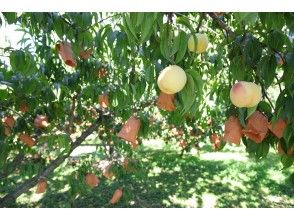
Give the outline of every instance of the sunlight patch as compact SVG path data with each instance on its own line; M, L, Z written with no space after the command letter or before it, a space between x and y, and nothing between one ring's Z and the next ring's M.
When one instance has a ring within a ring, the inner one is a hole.
M174 167L174 171L178 171L176 172L181 171L181 167L177 165L178 166Z
M171 196L169 196L170 201L174 204L177 204L184 207L191 208L197 208L198 202L197 203L197 198L193 197L188 199L180 198L175 195Z
M227 160L232 160L245 162L248 161L248 157L247 157L244 155L239 154L235 153L231 153L227 152L226 153L218 152L216 153L206 153L200 154L201 159L206 160L218 160L222 161Z
M153 149L162 149L164 145L164 141L157 139L152 139L150 140L143 140L142 142L145 147Z
M70 156L72 157L76 157L81 155L84 154L94 153L96 150L96 146L79 146L81 147L76 147L78 148L74 149Z
M153 169L149 171L148 176L155 176L161 173L162 171L163 170L159 167L154 167Z
M70 185L68 184L66 184L63 188L58 191L58 193L64 193L66 192L70 189Z
M217 202L217 198L218 199L216 195L207 193L204 193L202 197L203 204L202 207L205 208L212 208L216 207Z
M277 182L282 182L280 181L285 179L285 177L282 172L275 170L269 169L267 172L269 178Z

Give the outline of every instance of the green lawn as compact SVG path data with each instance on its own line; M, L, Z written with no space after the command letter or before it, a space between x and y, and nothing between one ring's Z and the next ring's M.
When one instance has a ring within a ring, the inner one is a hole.
M212 152L209 146L204 147L203 151L198 157L196 153L186 154L181 158L178 150L173 147L162 149L160 145L150 144L147 146L141 146L138 153L141 157L143 167L141 172L127 175L123 180L116 181L112 181L101 178L100 186L81 194L74 199L70 197L70 187L68 186L67 177L70 176L74 168L65 165L56 171L53 178L49 180L49 187L46 193L42 195L36 195L32 190L28 193L21 196L13 206L20 207L294 207L294 189L288 178L292 170L281 171L281 164L278 162L279 158L273 151L269 154L267 159L258 163L250 160L242 147L226 147L222 152ZM108 202L112 195L115 189L123 184L124 187L124 194L121 200L117 205L111 206ZM10 187L7 179L3 186L3 180L1 186ZM16 176L12 176L13 181L20 181Z

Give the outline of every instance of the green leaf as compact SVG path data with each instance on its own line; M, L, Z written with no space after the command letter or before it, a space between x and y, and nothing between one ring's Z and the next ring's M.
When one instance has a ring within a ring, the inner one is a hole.
M238 12L240 13L236 13L238 18L240 19L240 21L244 22L246 24L255 24L257 20L258 16L258 13L256 12Z
M284 13L284 17L286 22L287 27L289 28L291 32L294 32L294 13L292 12L290 13Z
M286 155L282 155L281 158L281 162L283 165L283 169L287 169L287 168L291 167L294 162L294 157L290 157Z
M17 71L22 73L25 74L31 73L34 70L35 66L33 55L26 51L26 52L19 50L15 50L17 51L12 51L10 54L10 63L13 70L13 71Z
M157 18L157 13L146 13L144 19L144 25L141 26L142 28L141 43L145 43L143 42L147 41L151 34L152 34L154 25Z
M143 22L145 17L145 13L143 12L138 12L137 14L136 27L137 27L141 26Z
M189 19L187 17L181 16L179 17L177 17L176 22L183 25L188 28L191 32L192 33L194 33L195 32L193 27L190 23Z
M291 53L287 53L285 57L286 64L284 68L284 72L282 77L281 80L282 81L285 83L286 87L293 85L294 81L294 54L292 51Z
M288 124L284 131L283 136L283 137L285 140L287 146L288 146L291 138L294 134L294 130L292 128L291 124Z
M239 113L238 117L240 122L242 126L242 127L246 127L246 124L245 119L246 121L245 117L247 110L247 108L239 108L238 111L239 109Z
M284 18L283 13L278 13L274 12L276 13L259 13L259 18L260 16L261 21L265 26L266 24L267 29L271 30L272 29L281 30L285 23L285 19Z
M242 56L236 56L231 59L233 60L230 60L230 64L229 69L232 74L232 78L235 80L241 81L246 79L246 68L243 61Z
M281 51L282 50L285 43L285 35L279 31L272 31L269 35L267 40L268 46L272 48L277 51Z
M178 51L176 55L175 63L179 63L184 57L186 53L187 49L188 37L186 33L182 31L181 30L178 36L180 43L179 41L179 46Z
M130 17L128 14L125 14L123 17L124 24L128 29L132 35L133 38L137 41L138 41L137 35L133 25L131 22Z
M248 36L245 41L244 49L244 53L247 65L251 66L249 67L256 66L260 59L262 54L262 48L260 42L255 38L251 36Z
M249 108L247 108L247 115L246 120L256 111L257 105L256 106Z
M171 50L172 48L170 46L172 41L171 37L171 28L168 24L164 24L160 31L160 49L162 56L168 60L168 61L173 62L172 57Z
M187 76L187 82L185 86L179 93L180 96L183 102L183 105L182 114L184 114L188 112L192 106L196 98L195 88L195 84L193 78L190 74L186 74Z
M3 15L7 21L8 24L12 24L16 22L17 20L17 13L13 12L2 12Z
M268 115L269 114L270 114L272 110L271 111L271 107L270 104L264 101L261 101L258 105L259 110L262 112L263 112Z
M203 88L204 82L201 76L198 71L197 71L190 69L185 71L185 72L191 76L192 76L193 80L194 80L195 88L196 89L195 92L196 92L198 97L202 97L201 96L203 93Z
M276 75L276 69L277 65L275 56L273 55L269 56L266 56L262 58L258 65L257 69L257 73L259 76L264 82L266 88L268 88L272 83L273 82Z

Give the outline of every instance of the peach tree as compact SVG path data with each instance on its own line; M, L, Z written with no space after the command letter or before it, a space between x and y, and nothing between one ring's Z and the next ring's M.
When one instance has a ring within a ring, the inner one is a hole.
M1 13L0 25L14 25L23 35L18 48L0 45L0 165L1 185L6 184L5 178L12 173L27 173L23 182L14 184L14 190L7 192L0 190L3 196L0 200L1 206L6 206L33 187L37 186L36 193L43 193L54 174L54 170L62 165L78 167L69 180L73 196L84 190L88 190L98 185L102 178L121 179L130 172L140 169L137 150L142 146L142 139L160 138L167 142L171 141L179 146L182 154L194 148L200 151L199 142L210 140L214 150L221 150L226 143L244 146L249 155L259 160L266 158L270 148L274 148L279 155L284 169L291 167L294 161L294 45L293 41L294 21L294 13L181 13L175 12L159 13ZM95 139L97 147L95 153L78 161L72 160L70 156L73 150L89 139ZM118 188L110 202L115 204L122 194L122 188ZM38 167L24 166L31 160L37 161Z

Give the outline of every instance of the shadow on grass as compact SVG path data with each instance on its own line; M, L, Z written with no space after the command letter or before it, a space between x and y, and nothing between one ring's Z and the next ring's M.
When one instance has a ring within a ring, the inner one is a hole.
M248 161L241 161L228 160L224 161L208 160L201 160L195 156L187 155L181 157L173 151L152 150L154 151L145 151L142 161L143 168L141 172L125 176L122 180L116 181L102 180L99 186L88 192L81 194L75 198L71 198L69 191L62 192L58 191L63 188L67 183L66 178L59 173L60 179L50 182L50 187L41 199L36 202L17 203L13 206L22 207L294 207L294 189L283 180L284 175L277 169L277 163L271 163L275 158L269 155L269 158L263 162L258 164ZM120 186L124 186L124 194L120 202L115 205L110 205L109 201L114 191ZM278 175L276 180L273 175Z

